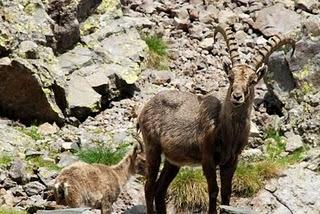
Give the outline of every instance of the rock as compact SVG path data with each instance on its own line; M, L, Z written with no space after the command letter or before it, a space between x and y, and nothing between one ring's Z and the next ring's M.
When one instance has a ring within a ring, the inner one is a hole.
M24 41L20 43L19 52L19 54L23 57L31 59L35 59L39 58L39 55L37 50L38 46L35 42L31 41Z
M319 13L320 7L320 2L316 0L297 0L296 2L295 0L296 8L304 10L308 12Z
M64 74L68 75L72 73L73 73L73 71L82 67L87 66L93 63L94 52L93 52L87 48L83 47L78 47L78 46L73 49L63 54L58 57L59 63L59 65Z
M175 74L173 72L169 71L162 71L152 70L150 74L150 78L152 83L158 85L164 85L169 83L173 80L175 79Z
M24 190L21 186L16 186L10 189L11 193L12 191L13 196L18 197L27 197L27 196Z
M203 49L207 50L211 50L213 47L214 42L214 38L210 37L211 38L206 38L200 42L199 46Z
M296 29L300 27L300 16L293 11L290 10L285 8L282 4L275 4L275 5L263 9L257 12L257 16L255 21L253 25L254 28L262 32L265 36L269 37L279 33L285 34L294 32ZM285 19L282 17L286 17Z
M303 147L303 144L301 136L297 135L292 132L287 132L284 134L286 138L286 146L285 151L289 152L293 152Z
M131 208L125 211L124 214L142 214L146 213L146 206L142 205L137 205L135 206L134 206Z
M258 194L252 199L250 203L252 207L254 207L255 211L262 214L266 214L271 213L275 214L292 213L316 213L320 212L320 203L318 199L320 195L318 190L320 187L320 175L314 172L304 168L303 165L296 165L296 166L286 170L283 172L284 176L270 180L269 182L276 186L276 190L273 192L264 189L260 190Z
M252 122L251 121L250 132L250 136L253 137L258 137L260 134L260 132L256 124Z
M58 83L61 81L57 78L54 78L54 71L45 64L45 62L38 61L31 64L26 60L20 58L14 59L2 60L0 63L0 78L1 82L0 93L0 100L1 98L0 106L3 112L7 112L7 116L11 118L18 118L24 122L36 120L40 122L45 121L53 122L55 121L59 124L63 123L64 117L55 99L55 95L60 96L58 92L53 90L52 88L59 89L60 87ZM64 100L63 96L61 96L61 100Z
M40 167L37 174L42 183L46 185L46 187L53 187L54 178L58 175L58 173L54 171L49 170L43 167Z
M9 170L9 175L12 180L20 184L22 184L26 182L27 181L26 174L26 165L23 161L19 160L17 160L13 162Z
M280 51L282 52L279 52L273 53L269 59L268 65L269 71L265 77L265 81L269 90L273 90L271 91L282 101L288 96L289 92L293 90L296 86L296 82L290 69L286 60L284 52Z
M255 214L257 213L253 211L248 208L240 208L229 206L224 205L220 205L220 212L226 214Z
M70 165L75 162L79 160L74 156L67 152L65 152L60 155L59 156L60 159L57 165L62 168L63 168Z
M94 214L97 212L91 211L93 209L89 208L71 208L69 209L64 209L48 210L41 210L37 211L37 214Z
M245 160L251 161L256 160L261 160L265 157L264 156L261 150L256 148L252 149L248 149L244 150L241 154L241 158Z
M50 123L43 123L45 124L41 124L38 128L38 133L45 136L46 135L54 134L58 132L59 131L59 127L54 123L52 126Z
M304 27L306 28L307 32L311 34L311 36L317 37L315 36L320 36L320 17L315 15L311 15L313 16L309 16L303 23Z
M0 191L0 204L2 205L4 204L10 207L11 207L15 206L15 202L14 197L11 191L6 191L5 189L1 188Z
M101 95L100 95L93 90L85 78L80 76L74 75L73 75L68 83L67 93L66 94L67 98L67 102L69 106L71 112L70 114L75 116L76 117L80 120L84 120L91 112L98 112L100 108Z
M64 1L56 0L52 0L48 6L47 11L50 16L55 22L54 27L53 27L56 43L54 47L57 52L62 53L72 48L80 39L80 32L79 21L81 21L88 17L94 7L95 8L102 0L94 0L92 1L88 0L72 1L62 0Z
M35 195L37 195L44 191L47 188L44 185L37 181L32 181L34 182L27 183L27 184L23 186L23 188L29 197Z
M29 197L28 196L27 200L24 200L19 203L20 206L25 207L27 212L30 213L34 213L38 211L36 210L41 210L45 209L45 206L46 202L42 197L41 195L33 195Z

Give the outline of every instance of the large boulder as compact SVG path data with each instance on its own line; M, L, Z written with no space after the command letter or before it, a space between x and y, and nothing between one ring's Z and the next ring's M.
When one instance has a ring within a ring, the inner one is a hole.
M299 15L293 11L288 9L286 9L284 5L279 3L274 5L270 7L265 8L257 12L257 16L255 22L253 23L253 27L263 33L263 34L268 37L279 33L287 34L285 33L291 33L297 29L299 29L301 25L301 19Z

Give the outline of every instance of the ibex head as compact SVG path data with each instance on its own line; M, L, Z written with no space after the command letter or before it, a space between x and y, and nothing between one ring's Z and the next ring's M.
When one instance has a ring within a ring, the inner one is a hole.
M234 33L230 27L217 26L215 30L214 37L215 37L217 33L221 33L223 36L227 44L231 60L231 65L224 62L224 69L228 76L230 82L229 93L229 99L236 107L246 102L250 96L254 94L254 87L264 75L267 71L267 67L266 63L270 55L276 50L282 46L286 44L290 44L293 48L292 56L295 49L295 42L292 38L281 35L276 35L272 37L267 41L266 45L257 49L255 54L251 62L247 63L241 63L238 51L238 46L235 40Z

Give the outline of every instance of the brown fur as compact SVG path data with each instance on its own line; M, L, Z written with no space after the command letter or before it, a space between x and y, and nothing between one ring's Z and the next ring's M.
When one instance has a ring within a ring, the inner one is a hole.
M143 155L139 154L136 146L132 153L128 154L120 163L114 166L108 166L101 164L89 164L81 162L77 162L63 169L55 181L54 193L57 203L57 204L64 205L71 207L91 207L99 209L101 208L103 214L107 213L111 213L112 204L117 200L122 188L127 182L131 175L136 173L144 175L145 159Z
M231 28L225 33L221 27L217 31L222 33L227 42L233 67L224 66L229 78L230 84L223 106L215 96L198 97L190 93L174 91L164 91L154 96L143 108L138 118L138 125L142 133L145 144L147 171L145 189L145 195L148 214L154 213L154 200L156 213L166 213L165 196L168 187L178 172L181 166L188 165L201 164L208 183L209 201L209 213L216 213L216 199L219 191L216 179L216 166L219 165L221 181L221 204L228 205L230 201L232 178L237 165L238 156L248 141L250 126L250 117L254 95L254 87L263 76L266 71L267 67L263 64L257 68L251 65L241 64L237 54ZM158 174L162 152L165 157L164 166L158 178ZM281 47L278 42L271 45ZM273 52L276 48L270 48Z

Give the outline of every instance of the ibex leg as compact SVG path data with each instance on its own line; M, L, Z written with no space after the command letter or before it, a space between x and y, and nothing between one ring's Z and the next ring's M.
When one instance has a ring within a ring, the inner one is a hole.
M155 196L156 184L156 180L158 175L161 159L161 150L160 148L156 148L152 147L154 148L146 148L146 157L147 169L146 176L145 191L145 195L147 210L147 214L153 214L154 212L154 206L153 204Z
M159 178L157 182L157 187L155 199L155 202L157 214L165 214L166 212L165 195L166 197L167 190L170 184L175 177L179 171L180 168L172 164L166 160L164 164L164 166L162 170Z
M208 213L211 214L215 214L217 213L216 206L216 202L217 196L219 191L216 179L216 168L215 163L211 160L204 160L202 164L204 174L207 180L208 185L209 201L209 208Z
M233 160L226 164L222 166L220 166L221 187L221 204L224 205L229 205L230 201L230 198L232 190L232 179L235 171L236 169L237 163L238 162Z

